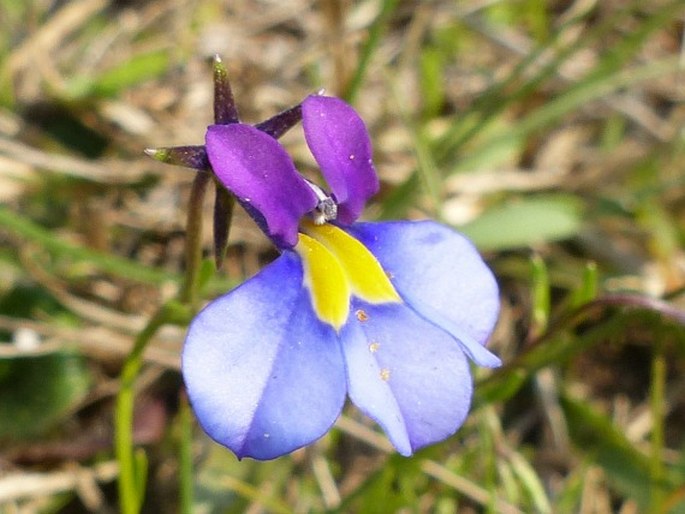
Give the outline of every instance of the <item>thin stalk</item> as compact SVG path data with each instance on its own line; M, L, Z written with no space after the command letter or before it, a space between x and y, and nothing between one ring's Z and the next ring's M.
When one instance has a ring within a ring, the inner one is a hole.
M143 353L147 345L159 329L165 324L187 322L190 313L194 312L197 301L198 278L201 259L202 225L202 208L204 197L210 178L210 173L197 173L192 186L187 219L186 252L186 266L183 286L179 292L178 302L171 301L162 306L136 338L132 351L125 360L120 377L121 385L116 401L115 422L115 450L120 469L118 485L119 489L120 509L121 514L138 514L142 506L145 489L145 478L135 457L133 435L134 400L135 394L134 385L143 363ZM182 493L182 502L192 502L192 492L185 489ZM189 311L182 306L190 306Z
M186 233L186 266L184 282L178 298L181 303L188 304L193 308L197 302L197 294L198 278L202 255L201 251L202 231L202 209L204 197L211 177L211 173L196 173L192 186L188 210Z
M115 424L115 449L117 460L119 464L119 479L118 483L120 510L121 514L136 514L140 511L144 495L144 487L141 483L135 460L133 438L134 392L134 383L142 365L142 357L144 349L160 327L167 323L168 309L161 308L151 319L143 330L136 338L133 348L124 363L120 378L121 382L120 389L116 399Z

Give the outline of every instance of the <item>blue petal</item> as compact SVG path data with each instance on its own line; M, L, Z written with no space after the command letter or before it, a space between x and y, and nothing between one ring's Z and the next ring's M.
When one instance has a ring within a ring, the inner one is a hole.
M440 441L451 435L460 427L467 415L472 395L472 383L468 361L460 346L456 344L450 335L418 315L406 304L388 304L372 305L353 300L355 314L343 329L342 338L348 376L348 389L351 400L362 411L381 425L399 453L408 456L421 447Z
M499 298L498 287L493 275L476 250L467 239L444 225L430 221L408 222L357 223L348 230L362 241L375 256L389 275L399 294L419 314L447 331L460 342L467 353L478 365L489 367L499 366L502 362L483 346L493 330L499 311Z
M247 456L259 459L272 459L317 440L332 426L343 406L346 392L344 365L339 343L333 329L316 318L312 310L308 293L302 286L302 267L298 257L292 252L286 252L251 279L228 294L210 303L193 321L189 329L182 356L183 374L191 403L201 424L210 437L229 448L240 458Z

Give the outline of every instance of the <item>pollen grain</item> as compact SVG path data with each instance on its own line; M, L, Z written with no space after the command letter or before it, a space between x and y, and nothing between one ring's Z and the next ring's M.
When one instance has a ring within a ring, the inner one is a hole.
M387 368L383 368L380 372L380 377L384 382L388 382L390 378L391 373L389 369Z
M355 313L356 316L359 322L366 322L369 318L367 313L363 310L362 309L358 309Z

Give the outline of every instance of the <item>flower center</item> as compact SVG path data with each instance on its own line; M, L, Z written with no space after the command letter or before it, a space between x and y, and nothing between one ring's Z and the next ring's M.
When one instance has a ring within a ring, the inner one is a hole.
M329 221L333 221L337 218L338 206L333 197L327 194L324 190L314 183L305 178L304 180L316 196L318 202L315 208L310 214L315 225L321 225Z
M338 330L345 324L349 315L351 294L371 304L389 303L398 303L402 301L379 262L362 243L342 230L330 224L319 225L309 222L305 222L295 249L302 258L304 271L304 285L308 288L314 310L318 317Z

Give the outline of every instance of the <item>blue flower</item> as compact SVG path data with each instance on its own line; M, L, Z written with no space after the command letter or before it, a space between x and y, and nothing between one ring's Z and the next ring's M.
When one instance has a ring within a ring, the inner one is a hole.
M182 370L191 403L202 427L213 439L231 449L239 458L272 459L314 442L329 430L341 412L347 396L363 412L379 424L402 456L449 437L462 425L470 407L472 388L469 359L482 366L497 367L501 362L483 346L495 325L499 306L495 278L469 241L446 226L430 221L356 222L367 200L379 190L368 133L358 114L340 99L311 95L301 104L305 138L332 193L328 193L300 176L288 154L273 137L251 126L238 123L209 126L206 136L206 153L217 179L237 198L279 249L282 255L256 275L227 294L209 303L192 321L183 350Z

